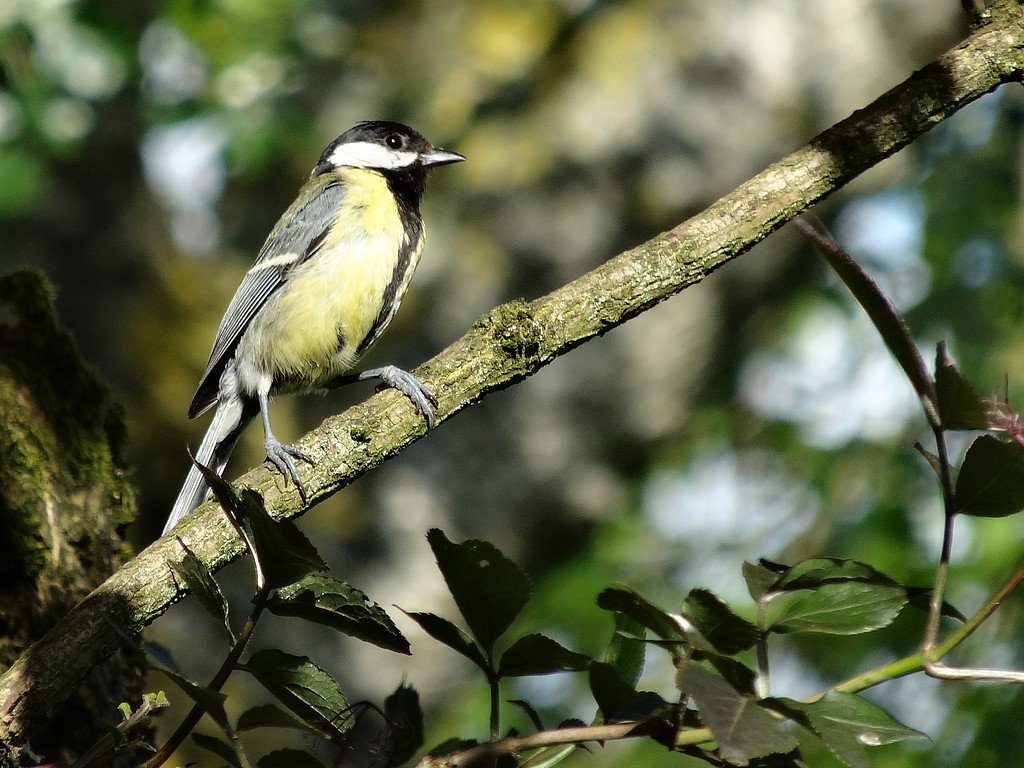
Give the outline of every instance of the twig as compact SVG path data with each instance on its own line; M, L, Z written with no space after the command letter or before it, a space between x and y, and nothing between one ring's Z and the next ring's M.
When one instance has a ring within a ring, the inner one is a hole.
M649 735L642 727L643 723L630 722L565 728L542 731L525 736L508 737L447 755L425 756L417 764L417 768L455 768L472 764L478 761L504 754L517 754L537 748L592 742L600 742L617 740Z

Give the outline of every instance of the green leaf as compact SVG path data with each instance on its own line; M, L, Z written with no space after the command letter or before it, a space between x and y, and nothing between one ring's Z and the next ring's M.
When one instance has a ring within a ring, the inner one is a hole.
M218 738L212 737L199 733L193 733L191 737L194 743L201 748L215 755L221 759L226 761L231 768L242 768L241 763L238 756L230 745Z
M905 590L897 585L883 585L851 580L825 583L812 590L805 590L774 600L772 604L775 610L769 629L776 632L819 632L843 635L859 634L881 628L893 622L908 600Z
M385 700L384 713L388 726L386 746L387 754L387 765L392 766L402 765L411 759L424 741L423 719L417 692L412 687L402 684Z
M226 732L230 730L228 719L224 707L226 696L222 692L209 689L198 684L182 675L162 667L160 671L172 681L196 704L217 723L220 728Z
M704 662L706 667L711 668L720 675L736 690L742 693L754 695L755 691L756 680L757 676L756 672L741 662L729 656L716 653L694 650L693 659Z
M236 730L245 731L260 728L285 728L316 732L314 728L304 721L296 717L292 714L272 704L263 704L252 707L241 714L237 720Z
M937 345L935 382L938 408L943 428L953 430L984 430L990 427L985 406L970 382L961 373L947 353L945 342L941 342Z
M693 589L683 601L682 615L694 626L713 648L721 653L729 655L754 647L758 638L757 626L737 615L715 595L706 589Z
M646 628L635 620L621 613L614 613L615 629L611 640L605 651L603 661L612 666L624 680L635 688L638 683L644 667L646 652L646 644L643 639L646 635Z
M913 607L926 613L930 611L933 591L931 587L907 587L906 591L908 598L908 604ZM967 617L954 606L948 602L944 600L940 610L940 615L952 618L962 623L967 622Z
M428 533L428 541L434 553L440 570L457 605L471 632L488 655L492 652L496 641L507 629L529 599L531 592L531 582L524 572L490 543L476 540L469 540L459 544L449 541L440 529L431 529Z
M523 699L511 699L507 701L521 710L530 720L536 732L545 730L542 718L535 708L527 701Z
M193 462L199 470L225 513L233 525L239 525L244 513L244 507L245 503L240 495L236 493L233 487L217 472L197 461L193 458Z
M252 674L270 693L295 714L315 727L330 738L343 735L352 725L351 711L347 701L336 681L325 671L305 657L291 655L275 649L266 649L258 652L239 668Z
M734 689L724 678L695 661L684 661L677 675L678 688L691 696L703 721L711 731L716 741L722 758L729 762L745 765L752 759L774 754L787 753L798 747L796 738L784 729L778 720L758 705L755 699Z
M190 550L182 543L184 554L180 561L170 561L169 565L176 578L196 597L198 602L209 614L222 623L233 643L234 636L229 622L227 601L210 572Z
M311 754L303 750L293 749L281 749L268 753L257 761L257 768L325 768L324 764Z
M258 570L262 572L266 585L272 589L286 586L313 572L326 570L327 566L309 541L290 520L275 521L267 514L261 496L250 489L245 489L239 494L217 473L198 462L194 462L213 491L223 510L236 529L244 528L255 549L254 558Z
M472 661L486 673L490 674L490 665L470 636L460 628L448 620L431 613L421 612L404 612L432 637L463 655Z
M623 679L611 665L595 661L590 665L588 682L592 694L605 722L613 722L618 718L623 717L633 706L638 698L638 693L632 685Z
M379 605L370 601L364 593L342 581L321 573L308 574L296 583L278 589L268 603L268 608L277 615L298 617L331 627L349 635L399 653L410 654L409 644L388 615Z
M845 581L859 581L887 586L897 586L896 582L886 575L866 564L858 561L838 558L814 558L806 560L786 569L774 586L772 591L814 589L824 584Z
M498 672L499 677L511 677L549 674L558 672L587 670L592 659L588 656L569 650L557 642L541 634L532 634L520 638L503 653Z
M755 759L749 762L750 768L809 768L809 766L802 760L798 749L786 754L777 754Z
M955 491L958 512L972 516L987 517L1001 517L1011 515L1024 509L1024 453L1016 444L1003 442L990 435L982 435L975 440L968 450L960 469Z
M268 587L272 589L285 587L312 573L326 570L327 566L311 543L291 520L276 521L266 513L261 496L249 489L244 489L241 495L244 503L242 522L256 548Z
M866 754L865 746L875 746L924 737L921 733L901 724L877 706L856 695L829 691L821 700L811 703L804 703L784 698L766 699L763 704L797 722L817 735L840 760L852 768L870 768L871 763Z
M766 566L767 561L763 561L762 564L755 564L744 560L742 567L742 573L752 600L759 601L779 579L780 573Z
M931 378L923 359L912 338L906 322L874 281L863 269L820 224L817 228L802 217L793 221L796 227L817 246L829 264L867 314L887 347L899 364L924 405L930 423L938 418L936 392Z
M607 588L598 595L597 604L602 609L625 615L653 632L664 640L686 644L686 638L680 625L668 612L648 601L636 592L626 588Z

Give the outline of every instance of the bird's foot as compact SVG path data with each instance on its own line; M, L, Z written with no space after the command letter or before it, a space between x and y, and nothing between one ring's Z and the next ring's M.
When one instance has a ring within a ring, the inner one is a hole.
M433 407L437 405L436 396L417 377L410 373L394 366L385 366L364 371L357 377L361 380L376 378L380 379L384 385L398 390L407 396L424 416L428 430L434 426L435 420Z
M265 446L268 458L285 478L286 483L289 478L293 481L299 493L303 504L307 502L305 490L300 479L295 462L296 458L313 466L313 460L304 452L295 446L282 443L271 435L265 438Z

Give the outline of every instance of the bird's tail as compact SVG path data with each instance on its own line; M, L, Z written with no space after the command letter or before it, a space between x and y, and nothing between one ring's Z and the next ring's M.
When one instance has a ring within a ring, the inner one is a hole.
M239 398L220 403L211 423L194 457L195 461L222 474L241 433L260 410L255 401ZM163 531L164 536L205 500L209 488L199 469L193 464L179 493Z

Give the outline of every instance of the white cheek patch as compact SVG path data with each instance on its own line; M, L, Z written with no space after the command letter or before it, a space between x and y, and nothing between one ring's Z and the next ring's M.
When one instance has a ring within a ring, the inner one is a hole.
M400 151L392 150L379 144L370 142L353 142L340 145L331 153L329 160L332 165L366 168L395 169L411 166L416 160L418 156L416 152L408 150Z

